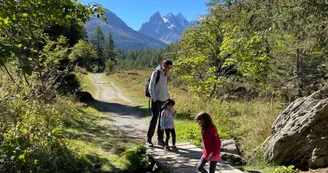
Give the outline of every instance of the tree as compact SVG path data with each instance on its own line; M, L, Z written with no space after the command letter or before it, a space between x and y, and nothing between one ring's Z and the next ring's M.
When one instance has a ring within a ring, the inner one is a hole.
M97 53L94 49L93 45L90 43L83 40L79 40L79 41L73 48L69 56L71 60L72 59L73 60L81 67L87 68L90 72L93 68L93 67L96 63L97 57Z
M36 71L37 78L41 80L41 84L45 81L50 81L44 76L48 76L49 72L44 62L48 62L47 57L41 55L45 46L50 41L57 41L60 34L49 34L49 30L56 25L62 28L69 28L72 26L81 25L91 17L90 14L95 14L99 16L103 16L104 11L100 5L92 4L89 6L85 6L81 3L70 0L53 1L47 0L18 0L20 1L5 0L1 1L0 22L0 66L6 68L8 62L11 62L12 66L17 67L17 75L23 75L26 82L29 86L28 77L25 75L31 75ZM8 74L14 83L16 83L12 74L7 70ZM72 24L73 21L76 22Z
M115 49L115 45L112 36L112 32L109 32L107 39L105 41L104 52L105 66L105 71L109 72L113 71L115 63L116 65L117 63L117 58L116 60L117 54Z
M93 31L92 35L91 42L94 46L97 53L98 59L97 58L98 66L98 71L100 71L100 67L101 63L104 63L103 59L104 57L103 58L104 42L105 38L103 33L100 27L101 26L97 26L95 30Z
M279 79L281 83L291 82L295 84L297 91L297 96L303 96L311 93L315 90L319 89L321 82L324 78L325 68L327 59L325 58L328 53L324 51L327 44L327 39L321 39L326 37L327 33L325 28L328 16L327 11L327 4L321 2L303 1L265 1L253 0L248 6L248 20L244 20L244 26L254 31L265 33L270 45L270 53L273 58L272 73L276 76L275 80ZM246 10L246 4L243 8Z

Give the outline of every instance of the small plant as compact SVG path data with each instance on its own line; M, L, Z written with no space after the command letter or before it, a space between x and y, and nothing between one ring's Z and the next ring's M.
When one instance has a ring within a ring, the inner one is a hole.
M174 172L172 167L168 166L165 166L161 167L158 171L158 173L173 173Z
M278 166L274 171L274 173L295 173L298 171L293 168L296 168L292 165L291 165L287 167L285 166Z
M148 158L145 146L141 145L140 145L135 148L129 150L125 153L123 158L121 159L124 159L126 163L125 164L123 167L124 171L129 172L137 172L142 170L146 170L149 166L149 158Z

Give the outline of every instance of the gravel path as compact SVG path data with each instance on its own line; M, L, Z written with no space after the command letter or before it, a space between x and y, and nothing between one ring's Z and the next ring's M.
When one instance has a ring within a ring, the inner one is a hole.
M141 142L145 142L149 123L147 119L133 106L133 102L123 94L119 88L113 82L103 78L103 74L92 74L93 83L98 90L92 95L96 100L101 101L104 106L109 109L112 116L108 117L113 121L113 126L123 131L126 137L133 138Z

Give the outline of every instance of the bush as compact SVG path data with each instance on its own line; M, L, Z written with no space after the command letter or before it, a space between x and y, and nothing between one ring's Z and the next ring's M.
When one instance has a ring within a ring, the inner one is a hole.
M126 152L122 158L125 163L123 167L123 170L126 172L140 172L148 170L149 166L149 159L147 155L145 146L144 145L140 145L135 148L131 149L127 151Z
M83 118L81 114L78 110L81 109L81 105L74 103L69 99L58 96L53 99L51 103L42 100L29 97L29 89L22 86L18 89L5 80L0 83L0 145L0 172L87 172L92 169L92 165L81 155L79 156L76 151L69 150L66 145L63 130L64 125L74 123L75 120Z

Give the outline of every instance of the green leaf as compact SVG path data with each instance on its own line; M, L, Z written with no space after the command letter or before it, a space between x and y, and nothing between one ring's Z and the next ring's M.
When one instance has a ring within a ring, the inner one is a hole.
M3 20L5 25L8 25L9 22L8 17Z
M21 154L18 159L21 160L25 160L25 154Z

